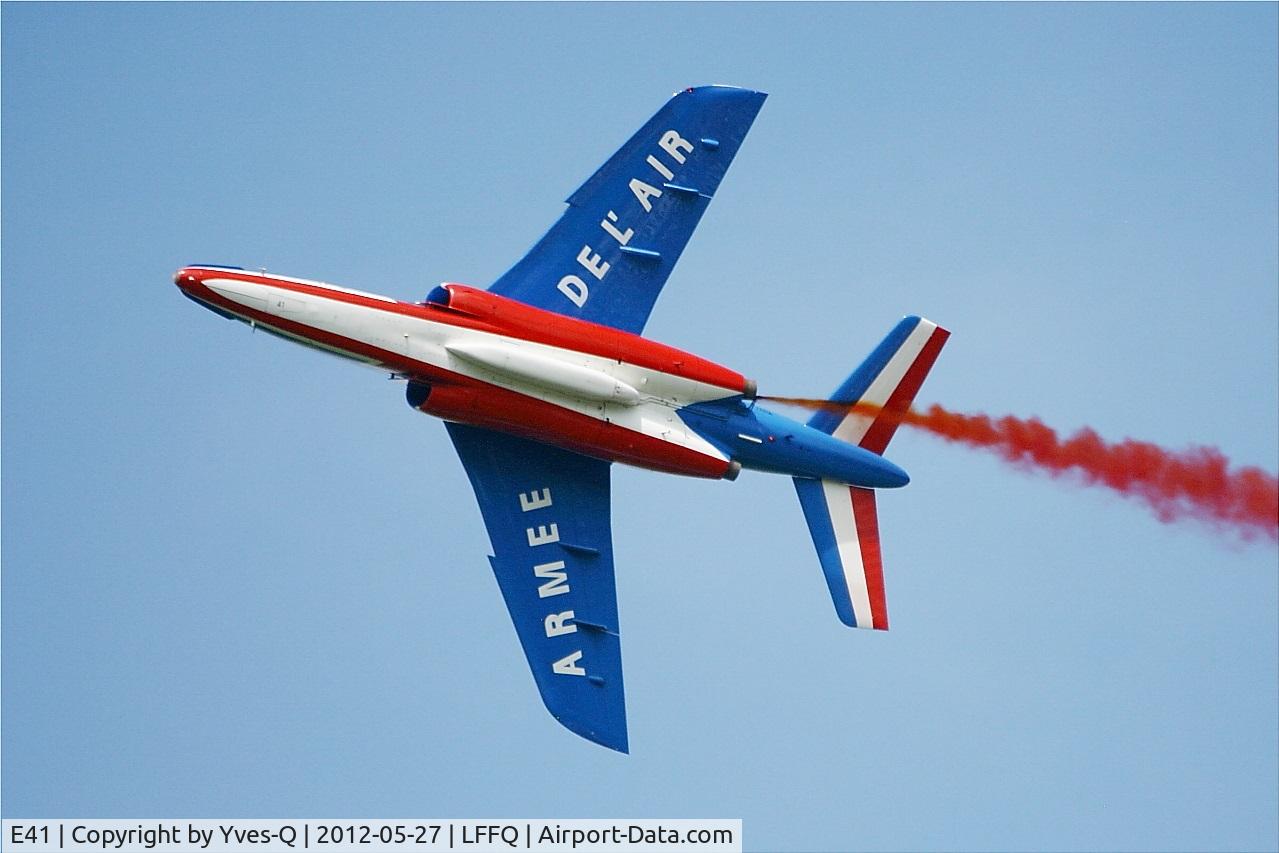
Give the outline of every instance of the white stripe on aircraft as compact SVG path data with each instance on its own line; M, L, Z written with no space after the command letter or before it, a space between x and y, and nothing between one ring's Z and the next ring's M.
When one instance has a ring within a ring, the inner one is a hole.
M851 490L848 485L822 479L822 488L832 523L838 550L856 622L858 628L873 628L873 618L856 524L853 511Z

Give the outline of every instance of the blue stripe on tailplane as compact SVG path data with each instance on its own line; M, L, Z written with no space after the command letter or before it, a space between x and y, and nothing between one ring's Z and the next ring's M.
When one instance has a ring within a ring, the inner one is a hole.
M494 551L490 562L544 703L560 723L583 737L622 753L628 749L610 517L610 464L504 433L453 423L445 423L477 496Z
M719 185L766 97L765 93L726 86L706 86L679 91L566 201L570 207L528 253L492 285L490 291L543 309L641 334L664 284Z
M833 402L852 404L858 402L865 394L869 387L921 321L918 316L909 316L900 321L866 359L839 387L830 398ZM808 425L827 434L833 433L847 415L843 413L819 409L808 421Z
M807 478L793 478L806 522L809 528L838 618L848 627L858 627L830 514L821 481Z

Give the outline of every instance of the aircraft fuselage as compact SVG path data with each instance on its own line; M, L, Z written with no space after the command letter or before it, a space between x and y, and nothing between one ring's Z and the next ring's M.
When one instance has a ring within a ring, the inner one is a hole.
M683 351L620 330L536 308L494 294L451 283L435 289L424 303L411 303L320 282L217 266L189 266L178 271L174 280L184 294L221 315L240 320L274 334L354 360L407 379L409 405L448 420L504 431L595 457L660 471L709 478L735 478L742 467L876 488L905 486L907 474L880 456L754 405L755 385L739 373Z

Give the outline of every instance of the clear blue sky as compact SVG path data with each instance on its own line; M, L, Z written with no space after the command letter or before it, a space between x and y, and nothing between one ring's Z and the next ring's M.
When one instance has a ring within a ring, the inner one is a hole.
M772 93L657 307L647 333L753 375L766 394L826 394L903 313L924 313L955 332L920 399L1180 447L1214 443L1235 461L1279 470L1279 260L1276 5L37 5L3 6L3 811L8 816L360 816L743 817L748 849L1274 849L1279 842L1279 583L1273 543L1243 544L1196 524L1163 525L1133 501L1024 472L920 434L900 434L890 453L915 481L880 500L892 632L849 632L835 619L790 482L756 473L730 485L616 469L614 523L632 755L615 755L563 731L542 709L485 558L489 546L472 493L440 424L406 408L400 383L223 321L179 296L170 274L189 261L240 264L413 298L443 279L487 286L560 214L561 200L677 88L716 81Z

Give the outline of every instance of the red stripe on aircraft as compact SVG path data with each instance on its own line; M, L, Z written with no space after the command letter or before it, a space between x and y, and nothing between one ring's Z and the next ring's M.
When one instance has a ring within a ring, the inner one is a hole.
M908 410L913 400L950 334L948 330L938 327L933 332L861 440L860 446L877 454L882 454Z
M448 284L460 309L428 304L392 302L319 286L236 270L197 268L181 270L180 276L194 276L200 284L204 278L233 279L246 281L454 326L490 332L628 363L742 393L746 387L746 379L742 374L681 350L611 327L561 315L463 285Z
M456 375L457 383L436 385L421 408L424 412L443 418L498 430L536 441L553 444L592 457L621 462L662 472L717 479L722 478L729 468L729 461L628 429L620 425L503 388Z
M875 496L874 490L850 487L853 512L872 617L872 628L880 630L888 630L888 620Z

